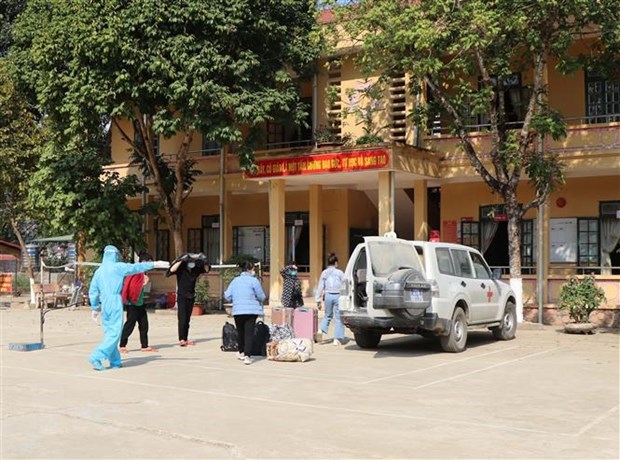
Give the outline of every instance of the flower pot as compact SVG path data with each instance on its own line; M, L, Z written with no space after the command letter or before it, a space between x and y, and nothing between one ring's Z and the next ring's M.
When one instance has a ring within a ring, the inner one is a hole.
M204 312L203 307L202 305L197 304L193 306L192 312L192 316L198 316L203 315Z
M341 147L345 143L341 141L317 141L316 143L316 147L319 148L323 148L332 147L330 148Z
M565 324L564 329L566 333L573 334L591 334L595 333L596 326L589 322L587 323L569 323Z

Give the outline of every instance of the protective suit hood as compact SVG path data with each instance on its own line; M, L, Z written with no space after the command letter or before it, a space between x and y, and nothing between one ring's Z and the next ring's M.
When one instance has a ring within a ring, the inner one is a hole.
M113 263L119 262L120 260L120 253L118 249L113 245L107 245L104 250L104 252L102 260L102 264Z

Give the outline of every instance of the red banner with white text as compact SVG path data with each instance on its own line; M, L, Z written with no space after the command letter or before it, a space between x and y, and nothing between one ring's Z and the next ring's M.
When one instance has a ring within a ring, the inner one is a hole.
M386 168L389 163L389 153L385 150L370 150L368 151L358 151L328 154L323 154L299 157L293 157L273 159L261 159L256 162L257 169L255 173L246 173L246 177L251 178L275 177L340 172L351 172Z

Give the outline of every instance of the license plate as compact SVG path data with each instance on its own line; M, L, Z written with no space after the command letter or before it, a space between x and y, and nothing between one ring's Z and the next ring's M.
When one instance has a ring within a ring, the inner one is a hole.
M418 289L413 289L411 290L410 291L410 300L414 302L423 302L424 300L423 295L423 291Z

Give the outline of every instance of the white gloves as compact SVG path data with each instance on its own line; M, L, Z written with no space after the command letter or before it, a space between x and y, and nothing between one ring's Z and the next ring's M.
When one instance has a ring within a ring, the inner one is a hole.
M167 269L170 267L170 263L167 261L155 261L153 262L155 270L156 269Z
M94 322L98 323L99 321L100 312L96 310L91 310L91 318Z

